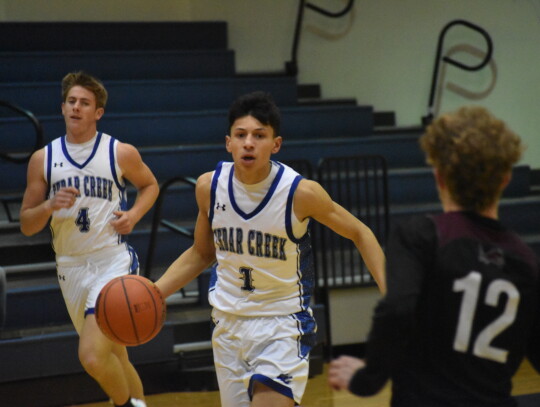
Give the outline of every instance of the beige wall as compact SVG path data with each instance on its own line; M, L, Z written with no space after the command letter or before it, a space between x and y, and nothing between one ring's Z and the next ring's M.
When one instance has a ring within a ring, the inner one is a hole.
M371 326L373 311L375 306L382 296L377 287L369 287L367 288L357 288L335 289L330 290L329 298L330 308L330 325L333 345L345 345L366 342Z
M538 93L540 74L540 0L356 0L353 12L342 19L330 19L306 9L299 55L299 83L321 83L324 98L356 97L359 103L370 104L378 111L395 111L399 125L418 125L422 116L426 114L437 40L440 30L452 19L465 19L480 26L489 32L494 42L494 64L474 74L450 67L446 70L443 84L455 83L473 94L468 98L444 87L441 111L452 110L462 104L482 104L504 118L525 140L529 147L523 161L540 169L540 105ZM294 0L98 0L0 0L0 21L169 21L224 20L229 22L229 44L236 52L238 72L263 72L282 71L290 56L297 4ZM445 51L465 43L485 51L484 40L478 35L459 26L449 31ZM347 0L310 0L315 4L337 11L342 9ZM478 63L479 58L458 50L453 57L470 64Z

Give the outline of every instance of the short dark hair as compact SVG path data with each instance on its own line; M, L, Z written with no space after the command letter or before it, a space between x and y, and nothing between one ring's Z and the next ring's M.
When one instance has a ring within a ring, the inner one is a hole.
M245 94L237 98L230 107L228 117L229 118L229 130L237 119L247 116L252 116L263 124L271 127L274 131L274 137L280 136L280 125L281 123L280 112L271 95L261 91L257 91L251 93Z

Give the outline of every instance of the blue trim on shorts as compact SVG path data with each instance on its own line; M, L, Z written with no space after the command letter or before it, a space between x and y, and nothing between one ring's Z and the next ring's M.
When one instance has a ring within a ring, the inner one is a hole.
M95 315L95 308L90 308L85 311L84 315L85 319L88 315Z
M259 374L255 374L251 376L249 385L248 390L248 394L251 401L253 397L253 392L254 382L257 381L265 385L275 391L281 394L294 400L294 397L291 388L272 379L264 375Z

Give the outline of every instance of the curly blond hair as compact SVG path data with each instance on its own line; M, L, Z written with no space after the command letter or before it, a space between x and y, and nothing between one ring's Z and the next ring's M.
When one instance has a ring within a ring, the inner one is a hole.
M80 86L90 91L95 95L96 103L96 108L104 108L106 105L108 97L107 91L101 81L94 77L82 71L77 72L72 72L67 74L62 81L62 99L64 103L70 90L75 86Z
M501 120L492 115L486 108L474 107L461 107L457 112L442 115L427 127L425 134L419 140L420 146L425 153L428 164L436 168L444 181L453 200L464 209L479 212L485 210L501 198L503 180L511 171L514 164L518 162L522 155L524 148L519 137Z

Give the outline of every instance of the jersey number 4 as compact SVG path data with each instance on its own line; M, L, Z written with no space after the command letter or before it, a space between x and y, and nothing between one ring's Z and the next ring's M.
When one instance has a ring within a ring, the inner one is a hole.
M76 218L75 223L79 229L81 233L85 233L89 232L90 228L90 225L89 208L87 207L80 209Z
M501 298L501 294L505 294L507 298L506 304L503 311L497 318L482 329L474 340L473 354L479 357L502 363L506 363L508 351L490 345L494 339L514 322L517 312L520 299L520 293L512 283L506 280L496 279L490 283L487 288L484 303L493 307L497 306ZM471 271L468 275L455 281L453 287L453 292L463 292L457 329L453 347L457 351L465 353L469 348L473 323L476 311L479 306L479 294L483 275L476 271Z

